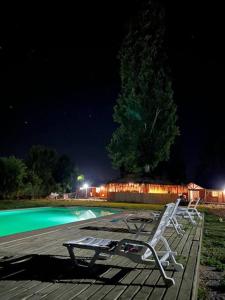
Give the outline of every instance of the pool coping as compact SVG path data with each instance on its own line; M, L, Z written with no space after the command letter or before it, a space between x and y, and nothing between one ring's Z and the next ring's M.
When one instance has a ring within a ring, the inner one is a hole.
M37 236L44 234L46 234L60 230L68 228L68 229L77 225L83 225L88 223L99 222L97 221L102 220L106 219L106 220L114 218L114 217L123 219L122 218L129 212L127 211L122 211L122 212L96 218L92 218L85 220L58 225L52 226L46 228L38 229L20 233L17 233L1 237L0 238L0 245L3 244L11 242L14 240L17 240L29 238Z

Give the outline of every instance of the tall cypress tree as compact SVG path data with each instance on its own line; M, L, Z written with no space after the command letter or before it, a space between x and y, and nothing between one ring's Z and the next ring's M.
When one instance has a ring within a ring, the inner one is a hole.
M113 135L108 148L110 158L114 167L121 170L123 174L146 174L150 175L159 162L168 160L171 146L179 132L176 122L177 118L176 111L176 106L173 100L173 94L165 50L165 42L164 11L161 5L155 1L147 1L136 19L131 26L128 34L125 38L119 54L121 66L120 72L121 76L121 93L114 108L114 119L119 125Z

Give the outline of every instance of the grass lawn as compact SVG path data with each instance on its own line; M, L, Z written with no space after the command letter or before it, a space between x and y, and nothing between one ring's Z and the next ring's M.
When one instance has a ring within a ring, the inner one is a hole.
M203 237L201 256L200 281L199 294L198 299L214 299L217 295L222 293L224 297L225 289L225 210L220 208L221 209L208 209L205 213L205 217Z
M214 211L214 214L209 212L205 214L205 221L203 239L202 251L201 264L215 267L218 271L221 271L225 270L225 219L216 215Z
M103 201L75 200L77 199L71 200L53 200L43 199L40 199L36 200L0 200L0 210L6 209L29 208L34 207L55 206L64 207L69 206L73 206L102 207L119 208L123 209L142 210L146 209L147 210L160 210L165 206L158 204L151 204L131 203L111 202Z

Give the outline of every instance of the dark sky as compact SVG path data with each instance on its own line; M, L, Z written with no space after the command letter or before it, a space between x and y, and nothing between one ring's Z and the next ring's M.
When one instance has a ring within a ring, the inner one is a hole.
M140 1L85 1L78 5L79 1L74 1L74 6L60 5L44 6L38 5L1 8L0 31L0 156L13 155L23 158L32 144L43 144L54 148L61 154L68 154L91 182L102 182L118 175L112 169L105 148L115 127L112 118L113 107L120 89L119 66L117 55L129 21L136 12ZM196 168L208 141L213 142L224 135L223 115L224 89L224 28L222 4L213 3L209 5L202 1L170 1L167 5L167 28L169 60L172 70L174 97L178 106L179 122L181 134L178 140L181 152L186 163L188 180L194 179ZM218 181L223 182L223 174ZM211 184L216 184L211 177Z

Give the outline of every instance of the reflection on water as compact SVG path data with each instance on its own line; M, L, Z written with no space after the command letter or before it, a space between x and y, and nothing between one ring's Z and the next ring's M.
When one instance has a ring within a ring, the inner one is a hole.
M79 220L86 220L92 218L96 218L97 216L93 211L89 210L81 212L80 211Z
M106 216L112 214L112 212L106 211L101 211L100 215L102 216Z
M115 212L111 211L110 211L106 209L93 208L91 209L87 209L71 210L71 213L77 217L77 220L84 220L92 218L96 218L110 215Z

